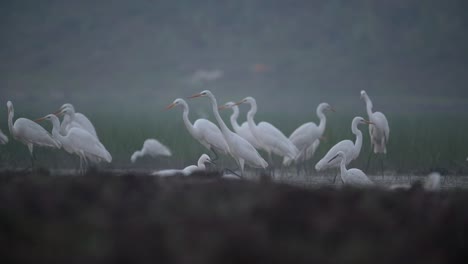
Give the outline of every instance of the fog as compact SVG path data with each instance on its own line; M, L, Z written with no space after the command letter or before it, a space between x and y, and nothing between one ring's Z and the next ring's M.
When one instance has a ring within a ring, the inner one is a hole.
M330 1L289 1L267 0L217 1L211 0L189 1L59 1L55 0L31 1L2 1L0 8L0 27L2 38L0 45L0 97L2 101L11 100L19 104L59 106L66 101L91 111L111 111L116 107L138 111L139 106L151 105L161 109L175 98L188 96L203 89L210 89L218 96L220 101L241 99L247 95L256 96L263 110L298 112L327 100L338 108L362 106L358 98L360 89L366 89L382 109L406 111L410 109L465 110L467 103L468 22L466 1Z

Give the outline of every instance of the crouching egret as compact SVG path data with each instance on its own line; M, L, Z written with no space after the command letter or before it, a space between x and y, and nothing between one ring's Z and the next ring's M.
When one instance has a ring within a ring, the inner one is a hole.
M339 161L340 163L341 178L344 184L347 185L355 187L366 187L373 186L374 184L367 176L365 173L358 169L354 168L348 170L346 167L347 162L346 159L346 154L342 151L338 151L336 155L328 161L332 162L335 160Z
M355 117L352 121L351 127L352 133L357 136L354 144L351 140L343 140L334 145L321 160L317 163L315 167L317 171L321 171L330 168L336 168L340 166L340 161L336 159L330 162L331 159L336 156L339 151L345 152L346 160L346 166L353 160L359 156L362 145L362 132L358 128L358 124L373 124L361 117Z
M157 171L152 173L152 175L163 177L172 176L176 175L181 174L185 176L189 176L191 174L195 172L205 171L206 169L206 163L213 163L209 156L206 154L202 154L199 158L197 164L198 165L192 165L188 166L181 170L174 169L164 170Z
M219 113L217 101L213 94L209 90L205 90L200 93L194 95L188 98L204 97L208 97L210 99L214 115L221 129L222 134L224 138L228 145L229 154L233 157L240 169L242 174L244 170L244 163L246 163L250 166L256 168L266 168L268 164L260 155L254 147L250 143L240 136L230 130L222 119Z
M79 156L80 160L80 171L84 171L83 162L85 167L88 159L93 162L103 160L109 163L112 161L112 157L105 147L101 143L99 140L87 131L83 129L75 127L71 128L65 136L62 136L59 131L60 131L60 122L58 117L54 114L50 114L46 116L38 119L37 118L36 122L47 120L51 122L53 126L52 130L52 134L55 139L60 142L65 151L71 154L75 154Z
M167 147L155 139L146 139L141 150L138 150L133 153L130 159L132 163L135 163L137 158L138 158L142 157L146 155L150 156L154 158L158 156L166 156L168 157L172 155L172 154L168 147Z
M215 156L212 160L214 161L218 159L217 150L223 154L227 154L229 150L228 151L228 146L219 128L215 124L210 121L206 119L201 118L195 121L193 126L188 117L189 113L189 109L188 105L184 99L176 98L173 103L166 107L166 109L170 109L176 106L180 105L183 109L183 120L186 127L190 134L205 147L213 152Z
M46 131L43 127L36 123L31 120L24 118L18 118L13 125L14 109L12 102L8 100L7 104L8 112L8 124L10 133L14 139L21 142L27 146L29 150L31 158L31 164L33 169L35 157L33 151L34 145L41 146L56 148L60 148L61 146L60 142L52 137L50 133Z

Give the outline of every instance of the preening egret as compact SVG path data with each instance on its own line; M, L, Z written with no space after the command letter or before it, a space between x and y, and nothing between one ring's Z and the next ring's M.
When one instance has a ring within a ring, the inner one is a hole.
M205 162L206 163L212 163L211 159L210 158L207 154L202 154L198 160L197 165L192 165L188 166L181 170L172 169L166 170L162 170L151 173L154 175L162 177L173 176L179 174L181 174L187 176L193 173L198 171L202 171L206 170Z
M44 120L49 120L53 126L52 130L52 134L55 139L60 142L65 151L71 154L75 154L79 156L80 160L80 170L83 170L83 162L86 167L87 159L93 162L99 161L103 160L109 163L112 161L112 156L97 138L87 131L81 128L73 127L68 131L67 135L63 136L60 133L60 122L58 117L54 114L50 114L46 116L38 119L35 121L38 122Z
M246 140L257 149L261 148L254 136L252 134L249 127L247 122L242 123L241 127L239 125L237 121L237 120L239 113L239 107L233 102L228 102L222 106L219 107L219 111L228 108L232 108L233 112L230 118L231 124L233 128L234 131L239 135Z
M184 99L176 98L173 103L169 105L166 109L170 109L175 106L180 105L183 109L183 120L186 127L190 134L197 140L205 147L213 152L215 156L212 160L217 160L218 156L217 151L227 155L228 151L228 146L219 128L215 124L210 121L206 119L201 118L195 121L193 126L188 117L189 113L189 109L188 105Z
M8 138L0 129L0 144L4 144L8 143Z
M278 129L271 124L267 122L261 122L257 125L254 120L254 117L257 111L257 107L256 100L252 97L247 97L235 104L238 105L244 103L250 104L251 108L247 115L247 121L250 129L252 133L261 147L267 152L271 163L272 162L271 155L272 152L282 157L288 157L294 160L298 154L298 150L294 144Z
M334 145L320 161L316 164L315 168L318 172L330 168L335 168L340 166L340 161L335 159L331 163L330 161L339 151L343 151L346 157L346 164L347 166L350 162L358 157L362 146L362 132L358 128L358 124L370 124L372 123L361 117L355 117L352 121L351 127L352 133L356 135L356 139L354 144L351 140L343 140Z
M207 97L210 99L214 115L221 129L222 134L224 138L228 145L229 153L235 160L241 171L242 174L244 170L244 163L246 163L250 166L256 168L266 168L268 164L259 154L255 148L246 140L237 134L230 130L222 119L219 113L217 101L213 94L209 90L205 90L200 93L192 96L189 98L203 97Z
M388 143L390 131L389 125L386 117L383 113L379 112L372 112L373 104L365 90L361 90L361 98L364 99L369 120L373 124L369 126L369 132L371 144L371 148L373 148L373 152L377 154L378 153L386 154L387 150L385 145ZM371 154L370 152L367 164L368 169L370 161ZM382 177L383 175L383 160L382 158L381 163Z
M87 131L92 135L97 138L98 138L96 131L93 125L89 119L85 115L80 113L76 113L73 105L68 103L62 105L58 111L54 114L60 115L64 115L63 122L62 120L60 133L65 136L71 128L76 127L81 128Z
M146 155L150 156L154 158L158 156L171 156L172 154L168 147L167 147L155 139L146 139L141 150L138 150L133 153L130 159L132 163L135 163L136 159L142 157Z
M34 161L35 157L33 151L34 145L41 146L51 147L56 148L60 148L61 146L60 142L53 138L50 133L46 131L43 127L36 123L31 120L24 118L18 118L13 125L14 109L12 102L8 100L7 104L8 112L8 124L10 133L14 139L21 142L27 146L30 152L32 168L34 168Z
M326 120L325 111L336 111L327 103L322 103L317 106L316 113L320 120L318 127L314 122L308 122L304 124L299 127L290 135L289 140L296 146L299 151L299 153L295 159L291 159L290 157L284 157L283 161L283 165L289 166L294 160L296 164L300 162L304 162L312 157L320 142L320 139L323 135L325 128L326 124Z
M365 173L358 169L354 168L348 170L346 167L347 162L346 159L346 154L342 151L338 151L336 155L328 161L329 163L335 161L339 161L340 163L341 178L344 184L347 185L357 187L368 187L374 185L374 183L367 177Z

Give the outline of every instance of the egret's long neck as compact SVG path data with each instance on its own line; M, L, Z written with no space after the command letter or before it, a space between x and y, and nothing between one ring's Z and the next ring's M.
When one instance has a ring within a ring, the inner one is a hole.
M210 100L212 105L212 109L215 117L222 132L226 137L227 133L231 132L225 123L222 119L219 113L218 106L216 98L212 94L208 94L208 96Z
M368 96L369 95L365 95L364 98L366 105L367 115L368 113L369 118L370 118L372 114L372 110L373 106L372 102Z
M14 111L13 106L11 110L9 108L8 115L8 122L9 130L11 135L14 135L14 128L13 123Z
M362 133L358 128L358 121L352 123L352 131L356 136L356 140L354 146L354 153L356 153L356 154L360 152L362 145Z
M61 126L62 132L65 133L65 129L67 125L71 123L72 119L71 114L67 112L64 116L63 119Z
M232 106L233 112L230 118L230 121L233 128L236 132L240 130L240 127L237 121L237 119L239 115L239 110L238 106Z
M250 129L254 135L255 137L256 129L257 128L254 119L254 117L257 111L257 106L255 102L251 102L251 108L248 113L247 116L247 121Z
M52 118L51 121L53 126L52 130L52 134L53 138L54 138L59 141L62 142L64 141L64 135L63 137L60 133L60 122L58 118Z
M195 135L195 130L192 124L189 119L188 114L189 116L189 108L187 103L186 102L182 102L183 112L183 120L185 125L187 129L191 135Z
M318 128L319 130L320 135L323 135L326 125L326 117L324 113L322 112L324 111L317 111L317 116L319 117L320 121Z
M203 169L207 168L205 166L204 160L200 159L199 159L197 163L198 168L205 170Z

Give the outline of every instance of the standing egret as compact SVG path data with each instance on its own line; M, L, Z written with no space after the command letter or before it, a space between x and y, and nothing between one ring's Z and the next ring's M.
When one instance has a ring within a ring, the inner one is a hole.
M371 144L371 148L373 148L373 152L376 154L380 153L385 154L387 153L386 144L388 143L390 131L389 125L386 117L383 113L379 112L372 112L373 104L366 92L367 91L361 90L361 98L364 99L369 120L373 124L369 126L369 131ZM372 154L370 153L368 158L367 167L369 167L370 158ZM381 163L382 177L383 175L383 159L381 159Z
M8 143L8 138L0 129L0 144L4 144Z
M247 122L242 123L241 127L239 125L237 121L237 120L239 113L239 107L233 102L228 102L222 106L219 107L219 111L228 108L232 108L233 112L230 118L231 124L233 128L234 131L239 135L246 140L257 149L261 148L254 136L252 134L249 127Z
M86 164L88 158L92 161L98 161L103 160L109 163L112 161L112 157L105 147L101 144L99 140L87 131L83 129L75 127L71 128L65 136L60 134L60 122L58 117L54 114L50 114L46 116L38 119L35 121L38 122L44 120L49 120L53 126L52 130L52 134L55 139L60 142L65 151L71 154L75 154L79 156L80 160L80 170L82 170L83 163Z
M167 170L163 170L157 171L152 173L152 175L163 177L172 176L179 174L181 174L185 176L189 176L191 174L195 172L205 171L206 169L205 163L213 163L210 158L207 154L202 154L199 158L197 164L198 165L192 165L188 166L181 170L171 169Z
M201 118L195 121L193 126L188 117L189 113L189 109L188 105L184 99L176 98L173 103L169 105L166 109L170 109L175 106L181 105L183 109L183 120L187 129L192 136L197 140L205 147L213 152L215 156L212 161L218 160L218 155L216 151L218 151L224 154L228 154L228 146L219 128L215 124L210 121L206 119Z
M272 152L282 157L287 157L291 159L295 159L298 154L298 150L294 144L278 129L271 124L267 122L261 122L257 125L254 120L254 117L257 111L257 107L256 100L252 97L247 97L237 103L237 105L244 103L250 104L251 108L247 115L247 121L250 129L252 133L257 140L260 146L267 152L269 157L269 160L272 164L272 159L271 154Z
M338 161L341 159L340 164L341 178L344 184L347 185L355 187L366 187L373 186L374 184L366 175L365 173L358 169L354 168L348 170L346 167L347 162L346 159L346 154L342 151L338 151L336 155L327 162Z
M339 160L333 160L330 162L331 159L336 156L339 151L343 151L346 157L347 166L350 162L358 157L362 146L362 132L358 128L358 124L373 124L361 117L355 117L352 121L351 127L352 133L357 136L354 144L351 140L343 140L334 145L320 161L316 164L315 169L318 171L324 170L330 168L336 168L340 166Z
M67 103L62 105L58 111L54 114L61 115L65 115L61 124L61 129L60 133L65 136L69 130L73 127L81 128L87 131L92 135L97 138L98 138L96 131L93 125L89 119L83 114L75 112L74 105Z
M314 122L308 122L304 124L299 127L290 135L289 140L299 149L299 153L295 159L292 159L286 156L283 160L283 165L288 166L294 161L297 165L300 162L305 163L305 161L311 158L317 149L324 132L326 124L326 120L325 111L336 111L327 103L322 103L317 106L316 113L320 120L318 127Z
M21 142L27 146L29 150L31 158L31 164L33 169L35 157L33 151L34 145L41 146L51 147L56 148L60 148L61 146L60 142L53 138L43 127L36 123L31 120L24 118L18 118L13 125L14 109L12 102L8 100L7 104L8 114L8 124L10 133L14 139Z
M208 97L210 99L214 115L221 129L222 134L224 138L228 145L229 154L234 158L241 171L241 175L244 170L244 163L246 163L250 166L256 168L264 168L268 167L268 163L264 160L253 146L246 140L237 134L230 130L222 119L219 113L217 101L213 94L209 90L205 90L199 93L188 98L204 97Z
M150 156L154 158L158 156L171 156L172 154L168 147L167 147L155 139L146 139L141 150L138 150L133 153L130 159L132 163L135 163L136 159L142 157L146 155Z

